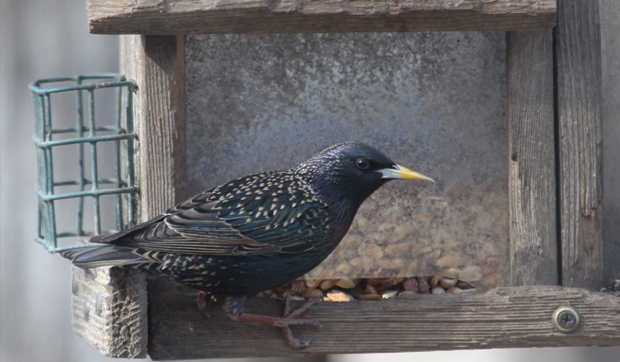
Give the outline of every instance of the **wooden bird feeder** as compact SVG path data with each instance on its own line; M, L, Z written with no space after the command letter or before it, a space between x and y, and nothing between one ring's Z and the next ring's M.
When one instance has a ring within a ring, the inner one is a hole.
M503 277L488 283L487 293L397 297L380 301L324 302L310 309L304 316L322 320L323 329L303 326L294 329L301 339L313 338L309 348L297 351L287 346L278 328L230 321L216 306L211 309L212 318L205 318L195 306L195 291L163 278L151 279L141 272L112 269L74 270L74 325L77 333L107 356L172 360L221 357L298 356L306 354L392 352L514 347L620 345L620 298L597 291L611 278L614 266L603 262L603 255L612 252L602 240L602 129L601 46L597 0L493 0L325 1L293 0L271 1L211 0L88 0L90 31L97 34L121 34L121 73L138 85L133 108L138 138L136 175L141 196L139 215L145 221L201 189L227 180L229 175L205 162L198 153L230 152L218 143L222 138L249 127L244 113L261 114L260 103L250 98L228 110L214 111L216 117L229 112L233 115L215 128L209 122L210 113L198 100L217 94L212 103L224 100L216 81L203 85L196 69L228 72L225 67L212 70L209 62L221 56L230 56L230 68L243 56L222 54L227 47L210 43L225 38L232 49L236 42L254 43L257 35L207 37L196 34L252 34L506 31L506 124L501 113L495 116L508 139L495 140L508 148L508 153L502 155L504 202L492 213L505 214L505 253L501 260ZM270 298L251 298L245 309L260 313L281 313L281 302ZM296 155L287 145L259 144L256 149L262 148L303 159L313 152ZM267 75L259 81L266 85L274 80L265 69L279 69L280 63L256 70ZM290 81L281 94L296 93L296 87L313 86ZM245 94L243 77L230 94ZM271 168L254 157L255 171ZM418 89L422 95L435 89L431 82ZM442 176L427 169L417 169L441 181ZM315 151L328 144L317 140L309 149ZM362 111L381 102L381 98L361 106ZM350 127L365 130L364 118ZM320 50L308 62L320 62ZM273 51L296 51L293 45ZM300 120L294 127L312 127ZM213 143L199 138L213 134ZM297 106L293 100L281 112ZM268 136L256 136L257 140L274 140ZM387 51L377 43L377 54ZM379 149L386 138L376 139ZM238 143L251 148L245 138ZM391 80L380 78L387 88ZM219 52L205 53L211 46ZM245 74L249 69L231 69ZM193 184L203 176L203 185ZM339 78L336 71L327 78ZM436 148L426 152L432 158ZM462 110L469 105L453 105ZM194 120L204 116L204 124ZM324 34L325 41L336 41Z

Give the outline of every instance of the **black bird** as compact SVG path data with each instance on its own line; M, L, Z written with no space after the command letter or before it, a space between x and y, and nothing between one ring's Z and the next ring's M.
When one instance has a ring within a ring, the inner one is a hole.
M293 337L288 326L298 324L321 325L317 320L296 317L321 299L317 298L291 313L287 299L283 318L245 313L242 308L247 297L278 286L304 275L322 262L336 247L347 232L358 209L364 200L387 181L398 178L431 181L432 179L397 164L374 148L358 143L341 143L328 148L296 167L285 170L265 172L243 177L206 191L177 205L158 217L119 233L92 237L90 242L110 244L82 251L70 251L62 253L78 267L123 266L156 272L174 277L178 281L201 291L198 300L199 307L204 307L205 294L225 294L224 311L231 319L265 323L282 327L289 344L294 348L306 347L309 341L303 344Z

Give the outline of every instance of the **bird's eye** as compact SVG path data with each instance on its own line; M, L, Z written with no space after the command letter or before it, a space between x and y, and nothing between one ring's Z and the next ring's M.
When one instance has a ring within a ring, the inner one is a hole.
M364 170L368 168L369 167L369 163L367 159L363 157L357 158L356 165L359 169Z

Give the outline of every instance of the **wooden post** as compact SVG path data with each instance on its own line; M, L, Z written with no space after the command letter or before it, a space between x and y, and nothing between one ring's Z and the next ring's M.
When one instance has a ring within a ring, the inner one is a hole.
M563 286L599 289L603 282L602 209L602 87L600 29L598 9L598 0L564 0L558 2L558 21L555 34L556 73L559 173L559 202L561 249L561 281Z
M145 358L147 343L147 313L146 274L135 271L117 268L98 268L85 270L73 267L73 295L72 299L73 325L75 333L92 346L98 349L104 356L118 358Z
M552 34L550 30L507 33L507 110L509 141L509 192L510 212L511 286L534 285L558 285L558 257L556 210L556 185L554 135L553 49L552 44Z
M185 106L185 36L152 36L140 36L143 54L142 68L138 76L140 106L139 138L140 142L140 188L142 201L141 212L142 220L147 220L160 214L186 198Z

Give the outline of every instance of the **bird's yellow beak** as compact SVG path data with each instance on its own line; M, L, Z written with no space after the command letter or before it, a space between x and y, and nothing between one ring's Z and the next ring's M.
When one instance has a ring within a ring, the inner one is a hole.
M383 174L382 178L389 179L408 179L435 182L432 178L426 176L397 164L394 168L386 168L377 171Z

